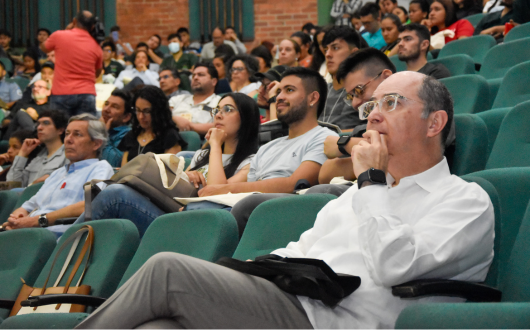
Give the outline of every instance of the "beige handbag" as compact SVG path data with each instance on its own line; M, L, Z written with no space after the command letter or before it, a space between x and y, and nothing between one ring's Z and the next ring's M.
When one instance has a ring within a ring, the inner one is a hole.
M37 313L71 313L84 312L86 307L83 305L61 304L47 305L36 307L22 307L21 302L33 296L52 294L61 294L65 293L86 295L90 294L91 287L87 285L80 285L88 268L94 241L94 232L91 226L85 225L64 242L56 254L45 282L42 288L33 288L24 283L9 316ZM66 246L73 241L74 241L60 273L53 287L47 287L51 275L58 257ZM82 235L88 232L84 244L64 287L57 287L64 275L79 244ZM75 287L70 286L73 279L86 255L86 259L83 271Z
M138 155L124 166L113 176L108 180L93 180L85 184L85 220L91 220L91 214L92 210L91 203L100 190L96 183L103 182L107 184L124 184L132 188L147 198L154 204L162 210L168 213L177 212L183 205L172 199L175 197L197 197L198 190L190 183L187 175L184 171L185 161L183 157L177 157L173 154L155 154L150 152Z

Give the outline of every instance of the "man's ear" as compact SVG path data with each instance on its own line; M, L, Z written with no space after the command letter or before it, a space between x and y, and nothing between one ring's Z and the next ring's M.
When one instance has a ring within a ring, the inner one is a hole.
M94 142L93 151L95 152L102 146L103 142L103 141L98 139L94 139L93 142Z
M316 90L308 95L308 100L310 108L314 108L318 102L320 98L320 95Z
M391 70L387 69L384 69L382 72L381 77L382 75L383 79L387 79L389 77L393 74Z
M428 124L427 137L434 137L441 133L446 125L448 124L448 115L446 111L444 110L438 110L438 111L431 113L431 114L428 119Z
M128 113L124 115L123 120L123 124L125 124L129 123L132 118L132 113Z
M430 47L430 41L428 40L423 40L420 45L420 50L423 51L428 52L428 51Z

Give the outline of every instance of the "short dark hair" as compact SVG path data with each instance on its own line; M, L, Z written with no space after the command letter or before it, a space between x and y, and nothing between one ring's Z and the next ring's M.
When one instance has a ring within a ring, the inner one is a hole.
M445 144L451 129L454 113L453 104L453 100L450 93L445 85L434 78L426 75L418 91L418 96L424 103L422 118L426 119L430 114L436 111L442 110L446 112L448 117L447 123L442 131L442 136L441 140L442 150L444 150Z
M219 78L218 73L215 67L211 62L207 63L206 63L201 62L196 64L194 69L196 69L199 67L203 67L207 68L208 72L212 79L214 79L214 78L218 80Z
M311 31L311 30L316 28L314 24L310 22L309 22L305 24L304 24L301 29L301 31L308 30L306 31Z
M403 11L403 12L408 18L408 12L406 8L402 6L400 6L396 7Z
M380 15L380 8L377 4L370 2L369 2L364 5L363 5L359 11L360 16L362 17L366 16L371 15L375 18L373 19L378 19Z
M139 47L144 47L148 49L149 49L149 45L148 47L147 43L143 42L139 42L136 47L137 50Z
M235 33L236 31L236 30L233 26L229 25L225 27L224 31L226 32L226 30L230 29L234 31Z
M178 38L179 41L182 41L180 35L177 33L171 33L173 34L169 34L167 38L168 43L171 39L175 38Z
M125 91L121 89L114 89L110 95L115 96L121 98L124 102L124 114L131 114L133 117L135 114L135 106L133 100L134 100L134 96L131 92Z
M10 38L12 38L12 34L8 31L4 29L0 29L0 35L2 35L6 36Z
M146 56L148 60L149 63L149 56L147 52L148 51L141 50L137 50L131 55L132 57L133 68L134 66L135 68L135 62L138 54L140 53L144 53Z
M159 74L164 71L169 71L171 72L171 76L175 79L180 79L180 74L179 70L173 67L161 67L158 72Z
M412 0L409 4L410 7L410 4L419 4L422 12L429 13L430 9L430 5L428 1L426 0Z
M110 32L120 31L120 27L118 25L114 25L116 26L112 26L110 29Z
M249 79L251 82L255 82L256 80L255 74L259 72L259 62L254 56L246 54L240 54L242 55L237 55L231 58L227 64L226 66L229 70L230 69L235 61L241 61L244 65L247 70L249 75ZM230 80L231 80L230 74L226 77Z
M180 33L184 32L188 34L189 34L189 29L185 27L181 27L177 29L176 33L180 35Z
M424 40L428 40L430 43L430 33L427 27L421 24L415 23L411 23L406 25L402 25L399 29L399 33L406 31L414 31L418 37L420 43Z
M45 28L41 28L43 27L37 29L37 34L41 32L42 31L46 32L48 35L49 36L51 35L51 31L49 29Z
M342 82L350 72L355 72L362 69L366 70L366 75L374 77L381 72L386 69L390 70L393 73L397 72L395 66L384 53L374 48L365 48L367 49L360 50L352 54L345 60L341 63L337 72L336 77L339 82Z
M80 11L79 11L76 17L77 23L78 24L84 29L90 32L96 22L95 16L93 16L87 17L84 13L89 11L82 10Z
M250 54L256 57L258 57L262 58L265 62L266 67L270 68L271 67L272 59L273 59L271 54L267 47L260 45L251 50Z
M159 43L157 48L161 46L160 45L162 44L162 37L161 39L160 35L156 34L151 35L155 37L159 40Z
M56 129L63 129L63 132L60 137L62 142L64 142L65 135L65 131L69 121L69 117L67 113L63 111L51 109L50 110L46 110L42 112L39 116L39 118L47 117L51 118Z
M20 129L18 130L17 130L11 134L10 138L15 138L21 142L22 143L23 143L25 139L32 138L36 137L34 131L25 129Z
M233 49L230 45L224 43L215 49L214 54L214 58L221 58L225 64L226 63L227 63L230 58L236 55Z
M331 43L336 40L344 40L351 48L355 47L361 49L368 47L366 42L363 37L352 28L347 26L334 26L327 32L326 32L322 40L322 46L325 47Z
M101 45L101 47L102 49L106 47L110 47L113 52L116 52L116 45L113 43L115 42L107 41L105 42Z
M396 26L399 31L400 27L401 29L402 23L400 19L397 15L390 13L386 14L385 14L382 20L386 19L390 19Z
M397 4L397 0L390 0L392 3ZM383 0L385 1L387 0Z
M291 67L284 72L281 77L282 79L288 76L292 76L293 75L301 79L305 90L307 95L315 91L319 93L319 97L317 111L317 118L319 118L321 114L324 110L327 97L327 83L319 72L307 68L301 67Z
M216 31L214 30L218 29L222 32L223 36L225 33L225 29L223 29L223 28L219 26L215 26L212 30L211 33L213 36L213 31Z
M300 38L303 45L308 45L310 46L312 41L309 35L301 31L298 31L291 34L290 38L296 37Z

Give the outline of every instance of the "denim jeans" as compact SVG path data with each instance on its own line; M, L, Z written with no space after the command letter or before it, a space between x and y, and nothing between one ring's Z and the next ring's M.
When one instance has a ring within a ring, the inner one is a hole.
M64 111L70 116L78 115L84 113L88 113L96 116L96 100L95 95L89 94L74 94L72 95L51 95L50 100L50 108Z
M128 186L121 184L115 184L107 187L99 193L92 202L92 220L113 219L127 219L131 221L137 226L141 238L150 224L158 217L165 213L144 196ZM84 212L74 223L81 223L85 221Z

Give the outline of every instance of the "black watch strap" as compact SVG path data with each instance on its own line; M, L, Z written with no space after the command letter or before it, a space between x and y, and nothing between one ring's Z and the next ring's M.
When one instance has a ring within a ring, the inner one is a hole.
M345 146L339 145L338 144L338 148L341 153L348 156L351 156L351 154L347 152L345 148L343 147Z
M269 98L267 102L269 104L276 103L276 96L272 96L274 97Z
M362 173L361 173L357 179L358 188L361 189L363 185L365 182L369 182L372 184L378 184L385 185L387 184L386 179L386 175L384 171L372 168L370 168L370 169Z
M351 156L351 155L345 148L345 147L349 142L351 138L351 136L341 136L337 142L337 145L340 152L344 155ZM344 142L341 141L345 140L344 141Z

